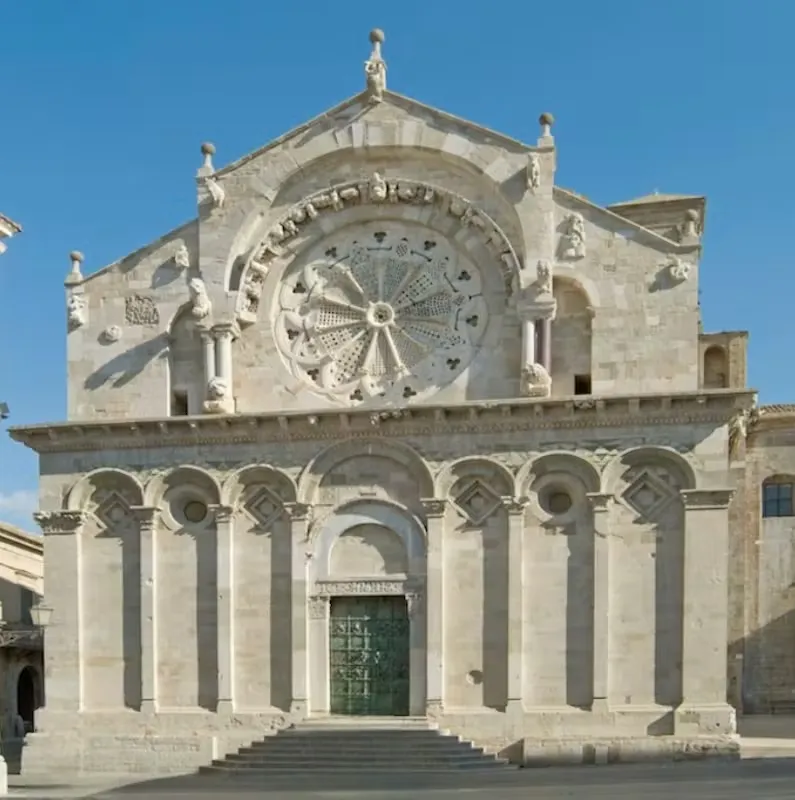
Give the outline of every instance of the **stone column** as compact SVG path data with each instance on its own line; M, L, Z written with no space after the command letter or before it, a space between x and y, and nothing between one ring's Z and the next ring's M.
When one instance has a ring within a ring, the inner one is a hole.
M523 338L522 341L522 365L534 364L537 360L536 345L537 330L535 320L529 319L525 319L522 323Z
M45 601L53 610L52 619L44 635L45 639L44 653L46 678L46 707L36 714L37 727L39 731L47 732L46 718L50 713L65 712L77 713L83 711L84 684L83 642L84 638L83 601L83 528L89 517L84 511L56 511L35 513L33 517L44 533L44 571L47 576Z
M527 504L527 498L504 498L503 502L508 515L508 547L509 551L507 583L508 595L508 642L507 710L514 713L523 711L524 678L524 559L525 515Z
M444 532L447 500L429 499L422 501L427 521L426 585L425 598L426 620L426 713L431 716L441 713L444 708L445 669L444 646L444 621L445 599L444 576Z
M300 719L306 718L309 710L308 631L307 600L308 596L307 575L307 534L310 516L310 506L302 503L288 503L285 509L291 520L291 606L292 698L290 712Z
M540 355L541 363L550 375L552 371L551 359L552 319L548 317L540 320L542 335L542 351Z
M309 709L313 715L328 715L330 708L330 682L329 647L329 597L322 595L309 595L307 602L307 608L309 635L310 640L309 647L313 665L309 689Z
M235 710L235 678L234 673L235 651L234 584L234 510L231 506L215 505L211 507L215 515L216 529L217 641L218 678L217 676L217 713L232 714Z
M205 387L216 375L216 343L210 330L202 330L201 335L204 358L204 377Z
M734 709L727 703L727 675L726 656L728 644L728 533L729 523L728 506L734 491L728 488L683 490L681 494L684 505L684 572L682 678L683 703L677 710L675 720L675 734L735 733Z
M614 495L595 492L587 494L593 514L594 545L593 566L593 699L592 712L607 712L609 703L609 692L610 632L609 628L610 564L610 513Z
M159 519L159 509L155 507L137 506L131 509L138 522L139 538L140 606L141 689L140 710L145 713L155 713L158 709L158 694L157 690L158 670L157 597L158 582L157 577L157 523Z
M226 381L232 392L233 380L233 372L232 343L235 337L236 332L234 326L230 324L223 324L214 326L213 330L216 340L216 375Z

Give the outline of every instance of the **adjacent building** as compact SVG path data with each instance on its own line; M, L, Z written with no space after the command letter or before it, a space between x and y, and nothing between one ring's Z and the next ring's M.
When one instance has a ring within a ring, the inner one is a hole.
M46 633L47 692L25 752L26 768L173 770L193 768L292 722L346 715L422 717L489 747L578 760L600 745L612 759L677 752L736 753L736 707L767 710L795 689L790 631L794 451L787 437L791 410L758 409L746 382L746 333L703 333L698 288L706 200L700 196L655 194L604 208L554 183L558 157L551 114L541 115L538 141L523 143L387 90L380 31L374 31L364 91L235 163L220 168L208 143L196 181L197 217L122 260L85 276L83 255L74 251L67 283L68 421L11 430L41 457L41 511L51 624Z

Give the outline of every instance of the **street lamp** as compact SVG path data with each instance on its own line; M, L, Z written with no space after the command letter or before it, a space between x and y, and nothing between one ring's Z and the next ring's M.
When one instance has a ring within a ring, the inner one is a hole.
M53 609L44 603L42 597L39 597L35 603L30 608L30 614L31 620L34 626L41 629L48 627L52 615Z

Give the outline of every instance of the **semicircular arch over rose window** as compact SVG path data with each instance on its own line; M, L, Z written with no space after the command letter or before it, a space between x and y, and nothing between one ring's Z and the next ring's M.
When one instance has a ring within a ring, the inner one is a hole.
M458 378L474 359L489 322L489 310L484 294L484 276L464 251L442 234L418 223L381 219L347 226L328 235L290 265L275 296L274 335L287 369L314 391L346 405L356 405L372 398L403 403L427 396Z

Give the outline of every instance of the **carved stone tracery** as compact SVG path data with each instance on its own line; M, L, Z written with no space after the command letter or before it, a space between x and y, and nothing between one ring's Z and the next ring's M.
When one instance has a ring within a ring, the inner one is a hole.
M275 337L290 372L314 390L346 404L355 405L377 396L404 403L450 382L468 366L485 331L489 317L480 275L474 264L459 253L448 241L424 226L375 221L341 231L317 244L302 261L303 269L293 268L283 280L278 300L280 309L275 321ZM378 176L374 176L371 193L379 191Z
M499 262L504 276L506 289L510 290L521 264L516 253L504 232L491 217L465 198L435 185L408 179L386 179L377 172L368 180L338 184L326 190L309 196L295 205L273 225L261 244L255 248L242 277L237 309L237 318L241 325L251 324L256 320L265 276L271 268L270 262L285 255L285 248L311 223L321 215L368 203L440 207L479 237Z

